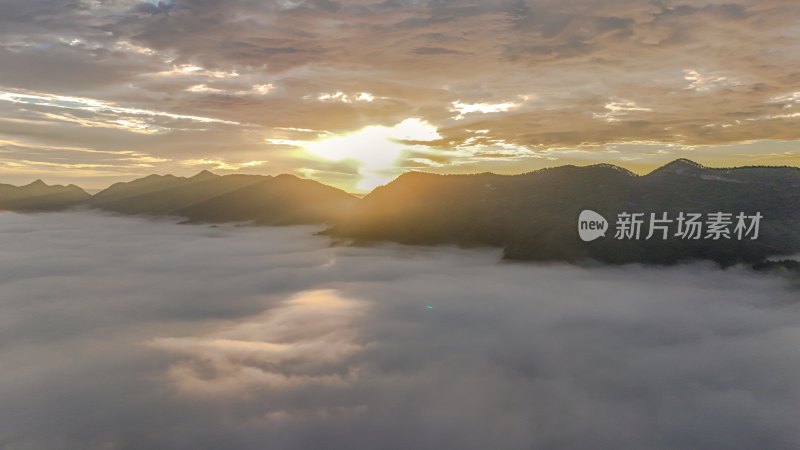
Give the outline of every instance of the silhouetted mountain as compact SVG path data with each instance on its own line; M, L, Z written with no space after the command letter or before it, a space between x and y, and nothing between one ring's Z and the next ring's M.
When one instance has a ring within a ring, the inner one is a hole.
M152 175L129 182L122 182L116 183L105 189L93 195L89 202L90 206L120 212L125 212L125 205L127 201L135 197L157 192L163 190L179 185L185 181L185 178L176 177L172 175Z
M62 209L80 204L88 200L91 196L80 188L74 185L63 186L59 185L49 186L39 179L27 185L18 187L6 184L0 184L0 210L27 211L45 211Z
M189 178L153 175L126 183L118 183L95 195L88 203L91 207L119 213L155 216L176 216L183 217L192 222L251 222L261 224L300 224L332 222L338 220L358 199L343 191L317 182L288 175L277 176L239 175L219 176L206 171Z
M657 176L661 174L684 175L690 176L697 175L707 169L704 166L688 159L680 158L669 163L655 170L648 175L651 176Z
M211 179L218 178L219 176L207 170L202 170L202 171L193 176L188 179L196 181Z
M671 263L688 259L710 259L723 264L763 262L768 256L800 253L800 169L787 167L747 167L724 169L708 168L681 158L642 176L606 163L585 167L563 166L510 177L488 173L472 175L442 175L414 172L404 174L360 199L341 190L296 176L216 175L205 170L189 178L155 174L126 183L118 183L92 196L75 186L49 186L39 180L23 187L0 185L0 208L24 211L61 209L80 205L125 214L184 217L188 222L250 222L258 224L291 224L332 223L331 235L362 240L387 240L410 244L453 244L465 246L495 246L504 248L506 259L574 261L588 259L614 263L638 262ZM673 221L679 213L762 213L759 239L686 240L671 236L668 240L646 238L649 213L666 213ZM584 208L596 211L610 221L606 237L588 243L578 239L577 217ZM614 226L619 212L645 213L641 239L615 239Z
M329 231L331 235L367 240L388 240L411 244L448 244L504 247L506 258L524 260L559 260L574 261L588 258L615 263L637 262L672 263L686 259L711 259L723 264L760 261L768 255L797 253L800 249L800 169L785 167L748 167L728 169L712 169L682 158L640 177L620 167L604 164L585 167L565 166L514 176L487 174L468 175L404 174L390 184L376 189L361 201L347 218ZM763 214L758 240L683 240L678 238L645 240L647 221L640 240L619 240L614 238L614 222L620 212L654 213L667 212L673 220L679 212L719 212ZM609 220L607 237L590 242L580 241L577 231L577 217L584 208L594 210Z
M358 198L338 189L307 179L302 179L292 175L281 175L274 177L261 177L256 183L249 183L243 187L179 209L176 214L197 222L251 221L258 224L296 224L334 222L342 220L349 211L357 202Z

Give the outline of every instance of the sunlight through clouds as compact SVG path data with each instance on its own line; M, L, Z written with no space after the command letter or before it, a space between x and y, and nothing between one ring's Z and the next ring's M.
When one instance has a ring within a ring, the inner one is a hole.
M302 149L314 158L330 161L356 161L359 169L359 180L356 186L359 190L367 191L389 181L399 173L398 163L404 152L410 150L428 149L421 142L430 142L441 138L437 128L426 121L418 118L409 118L391 127L379 125L369 126L351 133L330 136L311 141L276 139L268 139L268 142L275 144L291 145Z

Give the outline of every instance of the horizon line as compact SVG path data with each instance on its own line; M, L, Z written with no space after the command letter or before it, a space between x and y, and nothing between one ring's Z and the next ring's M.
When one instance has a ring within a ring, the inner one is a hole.
M379 187L387 185L408 174L414 173L443 176L457 176L492 175L508 177L527 175L543 171L569 167L579 168L608 167L622 170L633 176L640 177L647 176L675 163L682 162L689 164L701 169L722 170L728 170L758 168L773 169L786 168L800 170L800 165L752 165L730 166L710 166L700 163L688 158L676 158L645 173L638 173L619 164L603 162L598 162L584 165L574 164L567 164L545 167L529 171L514 173L500 173L489 171L454 173L440 173L414 169L402 172L386 183L364 192L353 192L321 181L313 178L292 173L264 174L238 173L232 173L221 175L205 168L191 176L182 176L171 173L152 173L134 178L127 181L121 181L110 184L102 188L85 188L74 183L66 184L49 184L40 177L29 183L16 185L0 181L0 185L12 186L20 188L36 184L43 184L49 187L76 187L93 196L117 184L131 182L153 176L167 177L172 176L177 178L190 179L203 174L209 174L217 177L240 176L254 176L267 178L285 176L292 176L296 178L312 181L344 191L351 195L362 196L369 194Z

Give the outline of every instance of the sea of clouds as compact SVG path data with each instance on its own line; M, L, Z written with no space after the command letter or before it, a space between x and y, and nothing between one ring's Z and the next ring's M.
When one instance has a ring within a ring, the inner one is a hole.
M338 247L308 227L270 228L178 225L168 222L80 213L0 214L0 449L533 449L625 448L648 449L787 449L800 447L800 296L789 280L736 268L725 271L703 264L669 267L589 267L501 263L499 251L388 246Z

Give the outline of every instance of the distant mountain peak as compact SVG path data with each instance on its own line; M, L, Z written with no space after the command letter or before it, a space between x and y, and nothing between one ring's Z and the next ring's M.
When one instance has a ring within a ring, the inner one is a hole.
M201 180L215 178L219 177L219 175L217 175L207 170L202 170L202 171L189 178L189 179L194 180Z
M33 182L27 185L23 186L24 187L48 187L48 185L40 179L38 179Z
M439 176L441 175L433 173L414 170L401 173L396 179L413 179L426 177L429 178L441 177Z
M674 167L686 167L702 169L706 167L696 162L686 158L679 158L661 167L663 168Z
M634 176L635 174L631 171L623 167L616 165L608 163L597 163L586 167L591 168L597 168L608 169L620 172L629 175Z
M690 165L698 167L706 167L701 164L689 159L685 158L679 158L672 162L677 163Z
M174 175L170 174L166 174L162 175L158 174L151 174L141 178L133 181L144 180L148 180L165 179L176 178Z
M706 169L706 167L698 163L686 158L679 158L664 165L652 171L650 175L661 173L669 173L681 175L686 174L692 174L698 171Z

